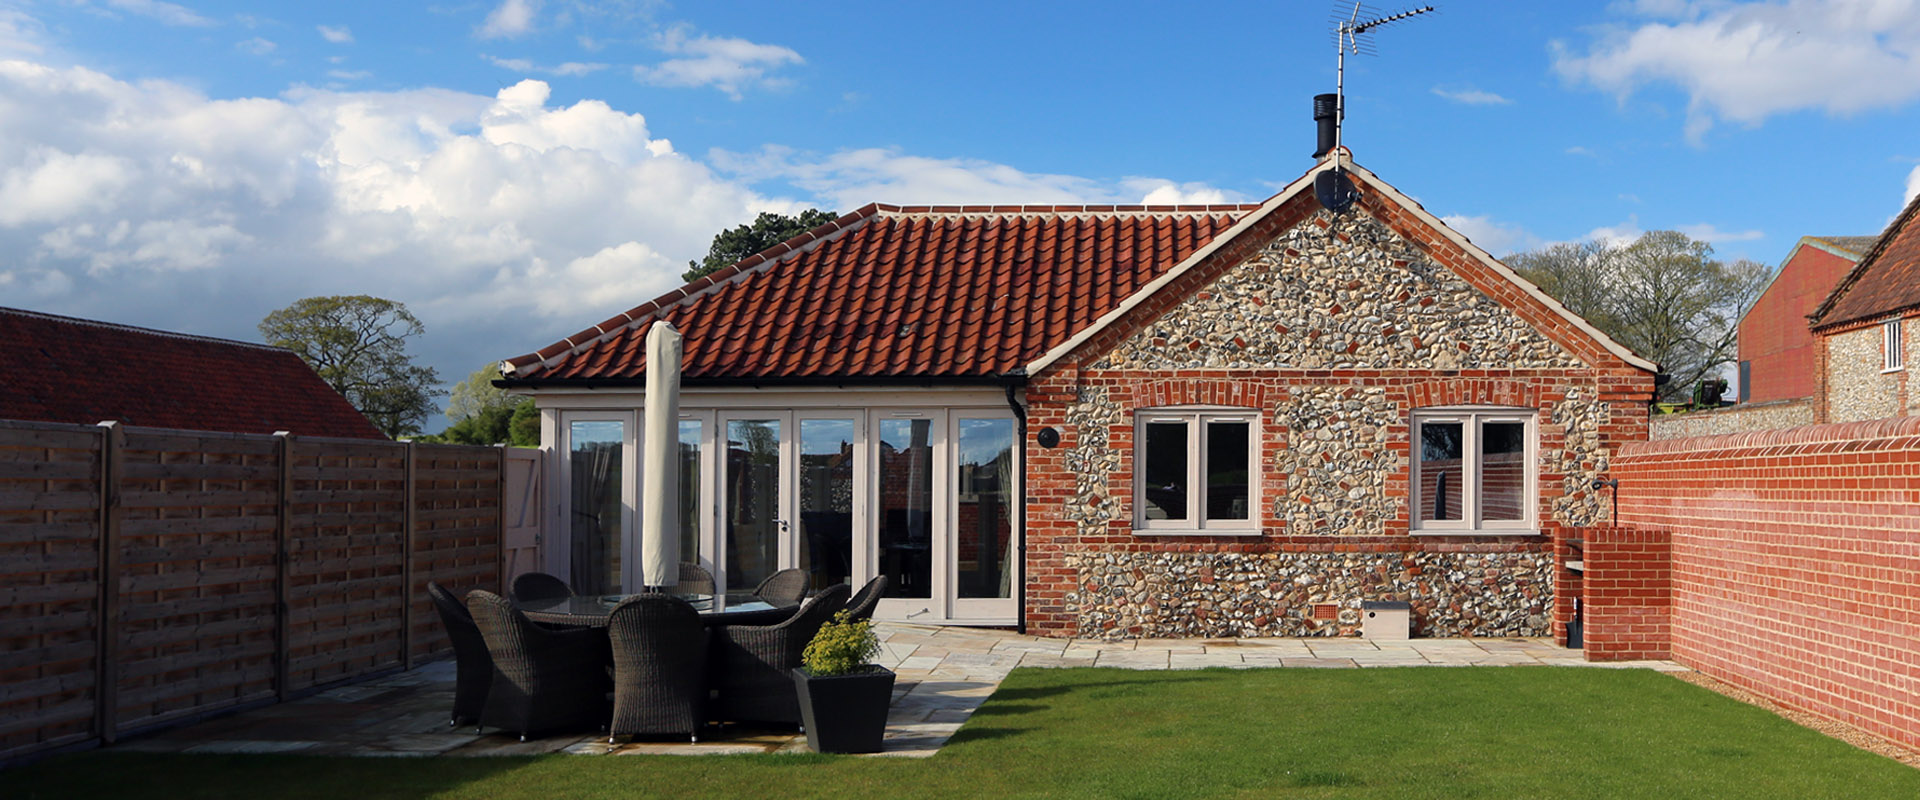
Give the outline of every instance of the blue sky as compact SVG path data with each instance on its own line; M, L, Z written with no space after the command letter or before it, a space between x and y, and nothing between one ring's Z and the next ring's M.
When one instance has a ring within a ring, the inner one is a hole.
M1100 202L1260 200L1311 166L1310 98L1335 82L1327 2L882 4L533 2L260 4L146 0L0 1L0 304L247 340L264 314L306 295L364 293L405 301L429 327L415 350L451 383L489 360L525 353L666 291L716 231L765 210L852 209L868 202ZM1376 34L1377 55L1349 59L1347 142L1359 161L1497 254L1550 242L1673 228L1713 241L1720 255L1777 263L1802 234L1876 234L1920 184L1920 1L1642 2L1607 3L1459 2Z

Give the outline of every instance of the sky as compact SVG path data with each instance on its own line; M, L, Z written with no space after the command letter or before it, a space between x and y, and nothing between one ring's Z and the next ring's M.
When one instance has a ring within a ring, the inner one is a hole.
M260 318L305 296L363 293L404 302L427 327L410 349L450 385L486 363L530 352L670 290L715 234L765 211L852 210L868 203L1134 203L1251 201L1266 198L1312 166L1311 96L1334 89L1333 2L1281 0L1195 4L1100 2L837 3L482 0L478 2L261 4L202 0L0 0L0 305L256 342ZM1778 264L1801 235L1876 235L1920 187L1920 0L1533 2L1457 2L1371 34L1374 53L1348 58L1345 143L1364 165L1496 255L1553 243L1671 228L1712 242L1718 256Z

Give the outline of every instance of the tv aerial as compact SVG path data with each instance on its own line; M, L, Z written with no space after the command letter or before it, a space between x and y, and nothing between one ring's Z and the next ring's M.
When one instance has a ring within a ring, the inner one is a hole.
M1435 6L1425 6L1382 16L1371 7L1359 2L1338 2L1331 20L1334 24L1337 61L1336 93L1316 95L1314 99L1314 116L1318 126L1318 138L1315 159L1333 151L1337 161L1341 145L1341 131L1345 115L1344 94L1344 66L1347 55L1377 55L1378 51L1368 34L1377 29L1436 10ZM1337 212L1349 207L1358 196L1336 160L1335 167L1316 176L1316 196L1324 207Z

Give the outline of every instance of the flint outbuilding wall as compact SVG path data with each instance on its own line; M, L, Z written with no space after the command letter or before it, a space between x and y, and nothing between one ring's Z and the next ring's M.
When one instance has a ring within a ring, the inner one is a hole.
M1621 524L1671 533L1671 657L1701 672L1797 708L1831 718L1908 745L1920 747L1920 418L1900 418L1623 445L1611 468L1619 484Z

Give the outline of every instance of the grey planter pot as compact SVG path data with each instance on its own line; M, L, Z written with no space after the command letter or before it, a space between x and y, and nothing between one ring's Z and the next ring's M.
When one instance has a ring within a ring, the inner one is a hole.
M881 750L895 677L893 671L868 664L868 671L841 676L819 677L810 675L801 668L791 669L808 744L813 751L824 753L872 753Z

